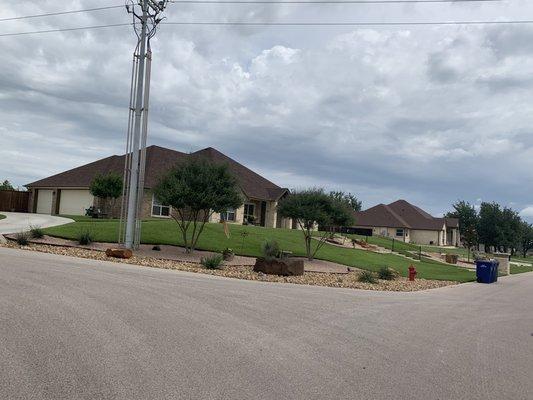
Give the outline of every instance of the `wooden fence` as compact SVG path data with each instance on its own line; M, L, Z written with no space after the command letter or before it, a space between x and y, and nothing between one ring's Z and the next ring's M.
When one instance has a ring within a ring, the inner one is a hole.
M30 193L21 191L0 190L0 211L15 212L28 212L29 205Z

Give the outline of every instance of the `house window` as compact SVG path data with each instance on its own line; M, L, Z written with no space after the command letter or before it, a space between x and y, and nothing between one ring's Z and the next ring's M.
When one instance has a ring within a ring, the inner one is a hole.
M404 229L396 229L396 236L399 237L404 237Z
M236 219L236 214L235 209L231 208L226 211L221 213L220 216L221 221L235 221Z
M244 204L244 221L247 222L254 222L250 220L256 219L255 218L255 205L253 204Z
M153 197L152 202L152 216L162 217L166 217L170 216L170 209L171 207L166 205L162 205L155 197Z

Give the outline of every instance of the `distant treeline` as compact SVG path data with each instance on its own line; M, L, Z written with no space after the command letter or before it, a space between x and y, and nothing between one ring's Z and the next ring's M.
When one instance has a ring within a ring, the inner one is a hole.
M528 222L523 220L516 211L508 207L504 207L494 202L483 202L478 209L473 205L465 201L457 201L453 206L453 211L446 214L446 217L458 218L460 222L460 231L462 243L467 248L478 248L482 243L485 247L486 251L494 250L495 251L514 254L519 251L525 258L529 250L533 249L533 226Z

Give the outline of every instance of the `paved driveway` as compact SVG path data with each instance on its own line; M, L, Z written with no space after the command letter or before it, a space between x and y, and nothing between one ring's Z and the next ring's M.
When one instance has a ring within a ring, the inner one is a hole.
M418 293L386 293L243 281L0 248L0 399L378 399L514 399L533 399L533 274L508 277L493 285L470 284Z
M7 217L4 219L0 220L0 234L14 233L29 230L31 226L38 226L44 228L66 224L74 221L70 219L61 217L41 214L25 213L21 213L3 212L2 210L1 214Z

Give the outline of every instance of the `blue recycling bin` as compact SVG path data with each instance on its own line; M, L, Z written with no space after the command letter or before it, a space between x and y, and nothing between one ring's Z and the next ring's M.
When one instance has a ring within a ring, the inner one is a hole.
M482 283L490 284L496 282L498 277L498 270L499 262L495 260L477 260L476 263L476 270L477 282Z

